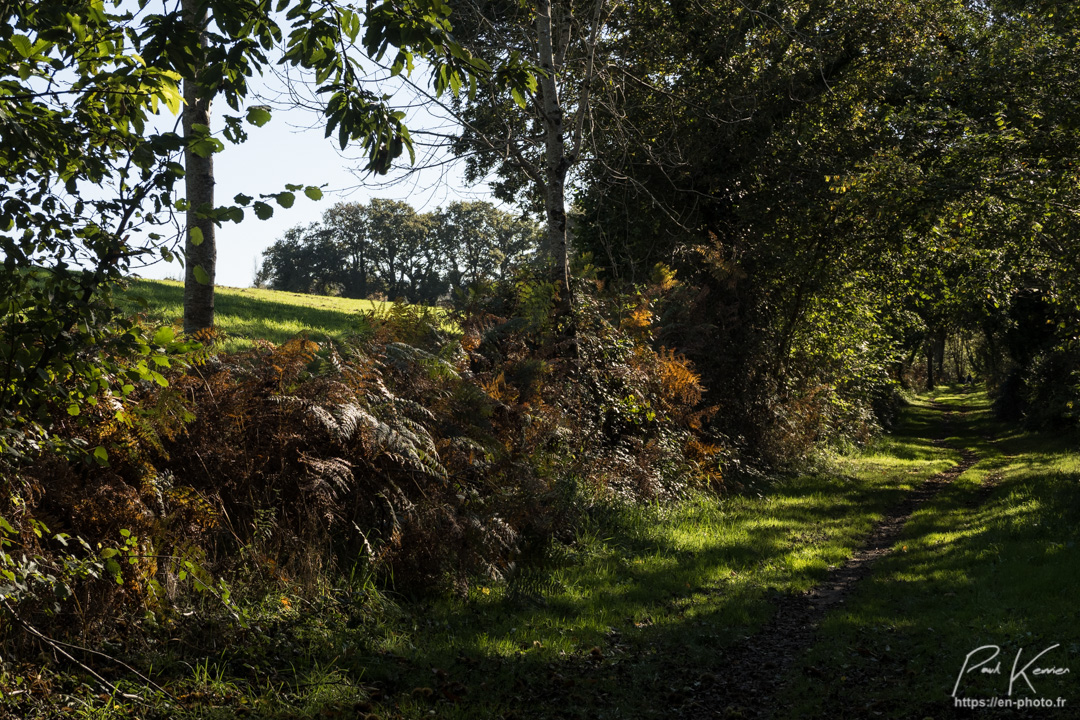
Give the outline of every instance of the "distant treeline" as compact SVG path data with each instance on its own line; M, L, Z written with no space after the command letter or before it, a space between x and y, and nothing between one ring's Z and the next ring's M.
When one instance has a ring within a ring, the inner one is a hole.
M340 295L355 298L377 297L402 298L415 303L430 303L458 288L503 277L536 254L541 234L537 223L500 210L487 201L457 202L431 212L419 213L406 202L373 198L369 203L339 203L325 212L322 221L292 228L266 250L255 279L255 286L294 292Z

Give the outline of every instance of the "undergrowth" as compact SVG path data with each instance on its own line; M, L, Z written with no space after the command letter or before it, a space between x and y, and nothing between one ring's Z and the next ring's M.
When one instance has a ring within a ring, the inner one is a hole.
M542 282L524 280L466 298L451 333L436 310L397 304L355 321L360 333L336 343L299 336L280 344L258 340L250 350L230 354L205 346L160 366L160 381L133 382L120 401L105 388L88 410L56 426L69 442L99 450L84 460L46 451L5 460L8 492L0 500L3 572L0 642L4 656L29 657L42 652L88 675L86 687L107 688L123 705L124 690L90 666L94 647L126 647L195 623L211 638L230 632L256 636L252 598L278 598L286 622L290 609L342 597L339 579L346 571L401 594L470 596L477 584L503 583L521 598L538 594L537 577L556 549L570 541L592 508L602 502L646 503L722 487L723 438L709 437L699 378L687 359L651 344L648 323L618 328L602 300L583 299L572 317L556 322L554 289Z
M876 519L919 481L949 465L952 455L918 434L933 420L929 411L917 409L903 426L911 436L887 441L834 471L774 479L756 494L722 497L698 489L666 502L632 502L615 495L590 503L569 533L531 556L503 581L477 574L460 593L393 593L366 562L358 561L325 575L316 589L297 585L232 585L243 623L237 623L223 604L208 594L188 598L181 611L151 624L139 619L138 632L115 628L103 644L133 666L147 671L168 696L119 667L101 662L101 673L139 701L116 695L116 717L421 718L667 717L717 674L736 671L716 664L717 652L767 621L773 599L808 589L851 552ZM101 710L109 703L91 677L83 686L64 684L52 668L14 685L13 675L1 680L10 688L48 682L56 694ZM9 697L9 706L29 717L44 700L37 691Z

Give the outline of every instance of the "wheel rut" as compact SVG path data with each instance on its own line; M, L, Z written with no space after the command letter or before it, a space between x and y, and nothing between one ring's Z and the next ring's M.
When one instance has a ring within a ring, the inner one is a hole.
M783 597L777 602L775 615L760 631L729 646L717 659L714 679L699 688L674 716L690 720L705 718L765 719L772 716L775 708L773 699L782 688L784 679L812 644L820 621L829 610L844 602L859 582L871 573L874 563L891 552L904 527L915 511L977 462L976 452L960 448L961 461L953 467L929 478L892 509L873 530L860 549L842 566L830 570L825 580L807 593ZM944 414L943 430L953 423L954 415L947 407L937 406ZM806 666L802 671L812 677L821 671ZM937 439L936 444L946 445Z

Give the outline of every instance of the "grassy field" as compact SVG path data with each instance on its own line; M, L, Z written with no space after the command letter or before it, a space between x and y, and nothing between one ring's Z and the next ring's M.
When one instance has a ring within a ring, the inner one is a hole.
M226 336L220 347L226 352L248 348L257 337L279 344L301 333L307 333L315 340L330 338L339 341L361 328L360 312L385 312L392 303L247 288L241 289L218 286L215 290L215 326ZM141 315L150 325L170 325L181 328L183 313L183 282L135 279L120 297L121 308L125 313Z

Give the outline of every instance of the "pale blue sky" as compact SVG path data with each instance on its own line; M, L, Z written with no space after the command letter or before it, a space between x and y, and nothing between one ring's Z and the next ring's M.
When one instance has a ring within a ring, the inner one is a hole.
M372 196L405 200L419 210L431 210L459 199L490 199L485 186L468 189L458 171L427 170L387 187L384 178L364 178L353 170L362 164L360 159L350 159L339 154L333 141L324 137L321 129L299 130L316 119L308 112L275 110L271 122L261 128L250 128L249 140L240 146L227 143L224 152L215 155L217 205L228 204L237 193L253 196L284 190L286 184L325 185L323 199L315 202L298 193L294 206L286 210L275 205L274 217L260 222L250 210L243 224L225 223L218 231L217 285L248 288L251 284L260 253L291 227L317 221L325 210L338 201L367 202ZM177 263L160 263L137 271L142 277L181 279L184 269Z
M284 209L271 202L276 211L271 219L260 222L249 209L242 224L224 223L218 230L217 285L248 288L253 281L260 253L292 227L318 221L324 211L337 202L367 202L373 197L403 200L422 212L459 200L492 199L486 185L467 188L457 164L434 167L402 177L403 172L385 177L365 176L357 171L364 163L358 152L339 153L335 139L324 139L324 127L312 91L301 83L286 81L271 68L264 78L253 78L248 105L270 105L273 109L271 122L260 128L248 125L249 139L242 145L233 145L221 136L223 114L246 115L246 107L237 112L218 102L212 109L212 127L225 144L225 150L215 156L216 205L230 204L238 192L253 197L283 191L287 184L324 186L322 201L312 201L299 192L292 208ZM452 131L445 114L418 97L401 78L389 78L386 70L364 59L367 86L377 93L393 95L392 106L407 112L406 123L410 130ZM135 271L148 278L183 278L181 264L161 262ZM446 163L449 155L417 149L418 166ZM427 68L419 62L412 78L421 86L426 85ZM165 122L171 129L176 119L170 116Z

